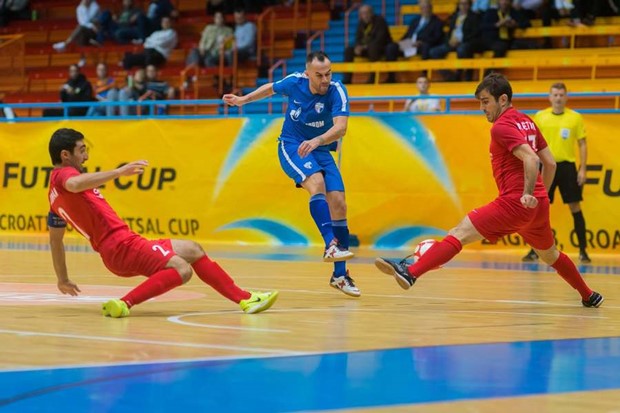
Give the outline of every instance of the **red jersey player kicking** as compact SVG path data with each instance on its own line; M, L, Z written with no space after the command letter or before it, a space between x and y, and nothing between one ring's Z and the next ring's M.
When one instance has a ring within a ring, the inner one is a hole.
M441 241L433 246L411 266L405 261L377 258L375 264L383 272L393 276L403 289L408 289L426 272L446 263L461 251L463 245L485 239L494 242L506 235L517 233L534 249L543 261L552 266L563 279L580 294L583 307L599 307L603 301L602 295L590 289L569 257L556 249L549 219L549 201L546 190L552 183L556 168L556 164L543 136L530 118L512 107L512 88L507 79L499 74L490 74L478 85L475 94L488 121L492 123L490 149L493 174L499 191L499 196L487 205L473 210ZM542 161L542 177L539 173L539 165Z
M76 296L80 291L77 285L68 278L63 240L66 224L69 223L91 243L93 249L99 253L106 267L114 274L124 277L142 275L148 278L121 298L111 300L103 304L103 315L117 318L129 316L130 308L149 299L160 295L187 282L194 271L202 281L209 285L226 298L239 304L245 313L257 313L268 309L277 300L278 292L249 292L238 287L231 278L217 263L210 260L198 243L192 241L172 239L148 240L131 231L105 200L97 188L103 184L119 177L141 174L148 163L143 160L132 162L113 170L90 173L83 172L82 165L89 158L82 133L72 129L59 129L53 133L49 145L49 151L54 168L51 175L49 189L50 212L48 217L51 251L59 289L62 293Z

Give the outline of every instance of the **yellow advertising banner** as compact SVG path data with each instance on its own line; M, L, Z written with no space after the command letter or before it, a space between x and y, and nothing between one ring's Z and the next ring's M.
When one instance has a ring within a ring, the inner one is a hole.
M42 233L46 231L47 189L51 166L48 151L49 138L56 129L68 126L85 134L90 158L85 165L89 171L108 170L133 160L146 159L151 165L142 176L120 178L106 184L101 193L133 230L149 238L191 238L202 242L307 245L321 242L320 235L308 212L308 193L298 188L281 170L277 153L277 139L283 121L281 116L250 116L243 118L188 120L78 121L0 124L0 233ZM408 247L424 238L439 238L459 222L468 211L492 200L497 192L491 173L488 151L490 125L482 115L437 115L417 117L406 114L352 117L338 158L346 186L349 226L363 245L384 248ZM619 159L620 144L614 135L620 115L584 115L588 136L588 180L585 186L583 206L591 252L616 252L620 243L618 200L620 196ZM570 213L557 194L552 210L552 222L560 248L575 252L577 242ZM472 248L525 248L521 238L513 235L492 246L483 242Z

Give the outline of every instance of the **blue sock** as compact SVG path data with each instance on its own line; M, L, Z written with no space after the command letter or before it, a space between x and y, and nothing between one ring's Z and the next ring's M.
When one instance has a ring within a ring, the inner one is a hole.
M309 203L311 215L324 240L326 248L334 237L329 207L324 194L315 194L310 199L310 203Z
M335 236L338 240L339 244L346 249L350 248L349 247L349 232L347 220L343 219L344 220L336 220L332 221L333 232ZM346 260L341 262L334 262L334 275L339 276L346 275Z

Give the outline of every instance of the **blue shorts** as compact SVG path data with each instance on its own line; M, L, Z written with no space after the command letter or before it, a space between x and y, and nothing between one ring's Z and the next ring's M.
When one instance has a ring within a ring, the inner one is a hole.
M327 192L336 191L340 191L344 192L344 184L339 170L332 155L329 151L321 149L312 152L303 159L298 154L299 143L293 143L280 140L278 143L278 153L281 166L284 172L299 186L307 177L319 172L323 174Z

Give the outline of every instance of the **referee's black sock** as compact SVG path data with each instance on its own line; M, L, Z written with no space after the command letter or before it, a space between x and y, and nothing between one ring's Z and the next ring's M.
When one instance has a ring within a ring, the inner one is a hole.
M574 229L576 233L578 240L579 247L580 251L585 251L587 246L586 241L586 231L585 220L582 211L578 211L580 212L573 213L574 225Z

